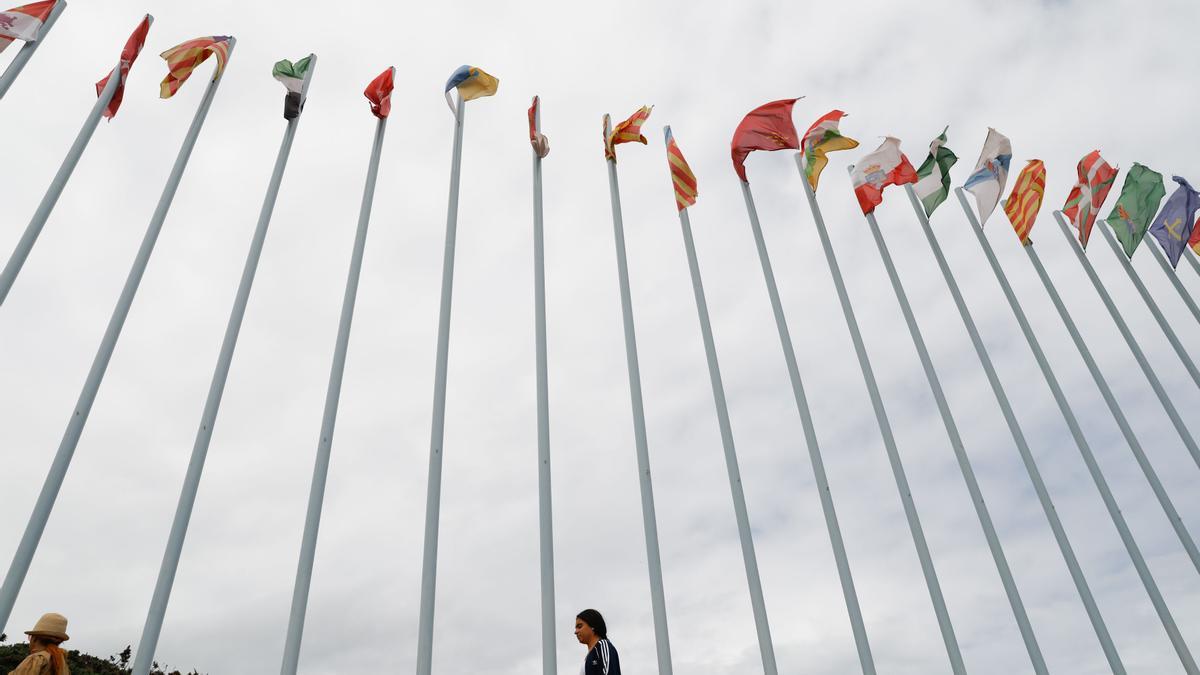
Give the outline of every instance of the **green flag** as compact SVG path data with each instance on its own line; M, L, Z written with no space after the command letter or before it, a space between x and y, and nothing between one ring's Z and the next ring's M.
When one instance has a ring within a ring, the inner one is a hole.
M949 169L957 162L958 158L946 145L948 127L931 143L929 156L917 170L918 180L913 188L922 203L928 216L948 197L950 185Z
M282 83L288 91L285 100L284 118L290 120L298 117L303 108L306 84L311 75L310 65L314 55L310 55L293 63L287 59L281 60L274 65L273 72L273 77Z
M1131 258L1146 232L1157 211L1158 206L1165 194L1162 175L1141 164L1135 162L1127 174L1122 190L1114 208L1106 221L1121 244L1126 255Z

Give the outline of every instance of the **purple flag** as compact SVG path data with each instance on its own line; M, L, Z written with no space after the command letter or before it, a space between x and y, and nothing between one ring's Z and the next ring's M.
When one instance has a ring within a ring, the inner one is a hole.
M1172 266L1176 267L1190 237L1195 221L1197 211L1200 210L1200 194L1183 177L1176 176L1172 178L1180 185L1169 198L1161 211L1155 218L1150 228L1150 232L1158 241L1171 262Z

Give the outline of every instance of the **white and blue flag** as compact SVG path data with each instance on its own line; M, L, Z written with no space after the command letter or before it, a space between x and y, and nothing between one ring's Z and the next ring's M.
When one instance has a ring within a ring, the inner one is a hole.
M964 184L963 188L976 196L981 226L994 211L1005 188L1012 152L1010 140L990 127L981 154L974 171Z

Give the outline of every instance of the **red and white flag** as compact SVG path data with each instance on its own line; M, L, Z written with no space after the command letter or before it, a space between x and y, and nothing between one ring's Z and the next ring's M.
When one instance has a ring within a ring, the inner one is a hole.
M0 13L0 53L14 40L33 42L38 39L43 25L58 0L43 0L8 10Z
M130 36L121 54L118 68L120 79L112 98L103 113L104 118L113 118L121 105L127 76L133 64L144 45L148 32L153 21L153 17L147 14ZM95 84L98 97L107 84L111 75L111 73Z
M900 140L888 136L877 150L863 157L855 166L852 177L855 193L864 214L872 213L882 201L883 189L889 185L897 185L917 182L918 176L908 159L900 150Z
M372 112L377 118L384 119L389 116L391 108L391 96L394 86L394 67L389 67L367 85L364 94L369 101Z

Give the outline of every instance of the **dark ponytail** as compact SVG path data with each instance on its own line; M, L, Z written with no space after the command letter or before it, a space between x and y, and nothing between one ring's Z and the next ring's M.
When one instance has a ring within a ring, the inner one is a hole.
M603 638L607 638L607 630L605 622L601 614L596 609L586 609L577 614L577 618L581 620L589 626L598 637Z

